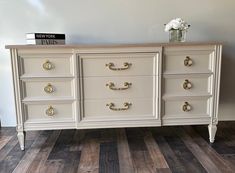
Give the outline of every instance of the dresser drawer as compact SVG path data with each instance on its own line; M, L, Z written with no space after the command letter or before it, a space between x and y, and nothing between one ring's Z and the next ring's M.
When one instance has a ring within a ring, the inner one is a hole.
M137 119L141 119L150 118L155 119L155 115L154 104L153 99L126 99L122 98L124 99L114 99L94 100L85 100L84 103L84 110L83 119L88 119L92 120L99 119L103 119L107 120L112 119L120 120Z
M40 123L40 121L44 121L48 122L53 121L59 121L70 120L68 119L72 120L75 118L74 113L74 111L75 107L73 103L54 103L49 104L43 103L29 103L25 105L26 117L26 123L27 121L34 122L32 121L37 121L37 123Z
M36 54L30 55L26 54L28 55L22 55L20 56L21 70L21 76L24 77L69 77L74 76L73 58L72 54Z
M163 82L163 97L178 96L192 96L211 95L212 93L213 75L197 75L199 76L191 75L164 75Z
M155 87L155 83L154 82L155 76L144 76L140 77L140 76L136 77L132 76L134 77L85 77L83 81L84 83L84 98L86 99L109 98L125 98L123 97L130 98L152 98L153 96L153 88Z
M82 73L83 76L127 76L134 75L138 76L151 75L155 75L157 71L156 66L158 55L157 53L137 53L133 54L93 54L95 55L89 54L80 54L79 56L81 60L81 65L83 70Z
M163 60L163 72L166 74L175 74L196 73L212 73L214 72L215 62L215 53L213 49L207 48L210 50L191 50L189 49L174 51L169 50L165 52Z
M45 99L54 99L67 98L73 99L74 97L74 92L75 88L74 79L70 79L64 78L65 79L58 78L60 79L54 78L49 78L51 79L46 78L42 79L24 79L22 82L24 92L23 98L26 100Z
M211 101L210 98L205 98L201 99L193 99L195 100L189 99L170 100L164 100L163 103L163 119L166 118L195 118L206 117L210 117L211 113L210 109L211 105L210 106Z

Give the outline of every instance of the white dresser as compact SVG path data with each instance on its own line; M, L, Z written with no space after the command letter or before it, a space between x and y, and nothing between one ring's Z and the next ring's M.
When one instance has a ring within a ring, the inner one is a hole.
M24 139L25 131L36 130L61 129L117 128L118 127L148 127L171 125L185 125L208 124L210 142L214 142L216 130L216 126L218 122L218 108L220 77L221 55L222 44L216 43L191 43L169 44L155 43L157 44L117 45L57 45L45 46L23 45L10 45L6 46L11 52L12 67L13 73L17 120L18 139L22 150L24 150L25 141Z

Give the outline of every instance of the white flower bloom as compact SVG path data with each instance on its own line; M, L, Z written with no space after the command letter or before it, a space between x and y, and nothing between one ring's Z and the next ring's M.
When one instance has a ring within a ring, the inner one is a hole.
M184 20L180 18L177 18L172 20L167 24L165 26L165 32L167 32L173 29L178 30L176 29L182 30L186 30L190 27L189 26Z
M172 22L172 28L175 29L179 29L181 27L181 23L178 21L176 20Z
M165 27L165 32L168 32L171 28L172 30L172 26L170 24L166 24Z

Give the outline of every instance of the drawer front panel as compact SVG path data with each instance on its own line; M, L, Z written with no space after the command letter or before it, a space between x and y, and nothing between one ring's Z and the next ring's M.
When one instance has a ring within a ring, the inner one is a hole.
M153 97L154 77L150 76L146 76L142 77L88 77L84 78L84 98L87 99L108 98L149 98Z
M215 55L214 51L184 51L172 52L168 51L165 55L163 59L164 63L163 64L164 73L167 74L176 74L195 73L210 73L214 72L215 56Z
M80 55L83 72L83 76L108 76L139 75L141 76L146 75L155 75L157 70L156 69L155 64L158 54L154 53L137 53L135 54L104 54L88 55L84 54Z
M65 97L70 98L74 97L74 80L68 79L44 79L42 80L24 80L23 83L23 87L25 91L24 94L24 98L27 99L32 99L41 98L45 99L47 98L52 99L58 97Z
M20 56L21 66L22 67L21 71L21 75L25 77L58 77L67 77L74 76L74 71L72 63L73 59L71 54L54 54L50 55L44 54L35 55L29 56L31 55Z
M73 110L75 109L73 104L71 103L64 103L58 104L60 103L56 103L54 104L29 104L25 105L26 109L26 122L27 120L31 121L38 120L39 123L41 121L39 120L46 121L62 121L66 119L74 119L74 115Z
M210 99L192 100L188 100L184 99L186 100L167 100L163 101L163 111L164 111L163 115L163 119L166 118L191 118L210 117Z
M164 96L188 96L192 95L194 96L207 95L211 95L212 93L212 82L213 76L209 76L207 75L196 77L198 76L191 76L187 75L189 76L164 76L164 88L163 86L164 92Z
M153 108L153 99L134 99L136 100L130 99L108 99L104 100L85 100L84 105L84 114L83 118L86 119L115 119L120 120L124 119L125 120L129 119L144 118L152 117L154 119L155 112ZM124 105L125 102L130 103L129 107ZM128 110L111 110L114 109L120 109L126 109ZM114 105L110 107L110 103L114 103Z

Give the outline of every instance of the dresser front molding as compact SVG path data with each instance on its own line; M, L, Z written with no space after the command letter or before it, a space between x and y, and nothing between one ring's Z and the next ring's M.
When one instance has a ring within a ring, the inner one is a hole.
M11 52L12 69L16 109L18 139L22 150L24 150L25 142L25 132L33 130L76 129L107 128L132 127L150 127L174 125L187 125L208 124L209 136L210 142L214 142L218 120L218 112L220 77L222 44L218 43L180 43L176 44L164 43L153 43L151 44L96 45L10 45L6 46Z

